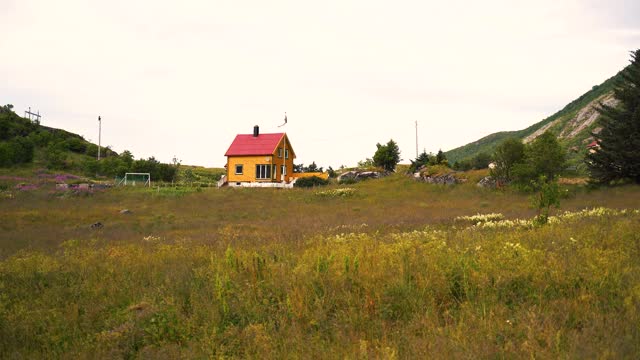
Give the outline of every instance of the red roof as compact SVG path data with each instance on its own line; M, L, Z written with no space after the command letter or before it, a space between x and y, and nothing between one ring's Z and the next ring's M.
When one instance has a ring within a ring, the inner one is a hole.
M271 134L259 134L256 138L251 134L238 134L225 154L225 156L238 156L261 155L269 155L273 154L277 146L284 135L284 133L275 133Z
M594 140L595 141L593 141L587 145L587 148L599 147L599 146L598 142Z

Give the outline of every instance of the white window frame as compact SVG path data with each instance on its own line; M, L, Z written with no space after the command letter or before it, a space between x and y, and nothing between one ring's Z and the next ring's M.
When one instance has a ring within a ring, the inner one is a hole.
M236 164L235 167L235 175L243 175L243 164ZM238 172L238 167L240 167L240 172Z
M278 157L281 158L282 158L282 150L283 150L282 148L278 148Z
M289 150L287 149L285 149L285 159L288 159L289 157Z
M281 175L282 175L286 176L287 174L286 169L286 165L281 165Z
M259 180L267 180L271 179L271 165L269 164L256 164L256 179Z

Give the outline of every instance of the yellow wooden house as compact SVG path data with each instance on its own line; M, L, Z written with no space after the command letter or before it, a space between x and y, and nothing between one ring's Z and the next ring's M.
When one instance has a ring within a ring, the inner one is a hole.
M289 183L293 178L293 161L295 157L295 153L286 133L260 134L259 127L255 125L253 134L238 134L225 154L227 158L226 171L226 181L229 186L245 186L249 184L264 183Z

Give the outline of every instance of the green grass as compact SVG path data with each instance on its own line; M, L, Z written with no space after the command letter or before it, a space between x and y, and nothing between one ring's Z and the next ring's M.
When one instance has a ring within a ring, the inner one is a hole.
M43 189L32 192L14 192L14 198L0 198L0 358L208 358L635 358L640 352L640 215L633 212L568 217L543 227L479 227L455 218L466 215L500 213L507 219L533 217L527 195L476 188L475 182L484 172L471 172L467 184L450 187L419 183L400 175L348 185L355 190L351 196L317 195L340 187L333 185L319 189L202 189L183 192L173 189L115 189L86 196L58 197ZM559 212L602 206L618 209L639 207L640 189L637 185L595 190L572 186ZM99 220L105 227L93 231L88 226ZM124 207L134 212L128 216L118 213Z

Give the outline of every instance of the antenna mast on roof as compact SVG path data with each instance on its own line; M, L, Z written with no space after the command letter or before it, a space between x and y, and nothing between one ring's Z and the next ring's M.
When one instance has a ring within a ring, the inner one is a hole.
M284 149L283 154L283 164L281 170L281 182L285 183L286 181L286 176L287 172L286 168L287 154L286 144L287 140L286 137L286 133L285 131L285 136L283 136L283 145ZM286 125L287 123L287 116L285 111L284 123L277 127L282 127Z
M281 127L287 124L287 116L285 111L284 123L281 125L277 127Z

